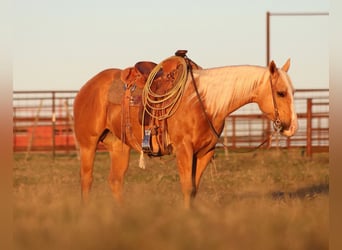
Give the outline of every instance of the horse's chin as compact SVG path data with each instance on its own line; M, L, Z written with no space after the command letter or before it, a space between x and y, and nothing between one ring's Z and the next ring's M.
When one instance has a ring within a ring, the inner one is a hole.
M287 129L282 130L281 133L283 135L287 137L291 137L292 136L296 133L298 126L296 123L293 125L292 125Z
M285 130L281 132L281 134L287 137L290 137L294 135L294 133L290 130Z

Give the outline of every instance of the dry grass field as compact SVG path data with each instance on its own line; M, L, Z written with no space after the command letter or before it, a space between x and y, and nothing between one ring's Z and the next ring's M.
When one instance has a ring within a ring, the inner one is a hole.
M196 249L225 250L229 249L292 250L320 250L329 248L329 153L316 153L311 160L303 156L300 150L260 150L250 153L230 153L229 158L225 158L222 151L217 150L215 161L209 166L204 175L194 208L190 211L185 211L182 207L182 196L174 157L146 159L146 170L138 169L138 155L132 152L130 166L125 181L125 205L119 208L112 198L107 181L109 170L109 156L105 153L99 153L96 158L91 203L84 207L80 202L79 163L75 155L58 155L54 161L49 154L33 154L27 162L23 154L15 154L13 174L14 198L13 218L14 230L14 249L37 250L42 249L57 250L99 250L130 249L169 250Z

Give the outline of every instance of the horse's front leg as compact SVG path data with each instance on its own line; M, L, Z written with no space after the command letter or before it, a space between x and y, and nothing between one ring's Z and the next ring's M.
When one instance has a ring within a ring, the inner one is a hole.
M130 155L130 147L123 143L118 139L114 141L113 141L110 148L109 149L111 160L111 165L109 177L109 184L111 188L112 193L114 197L118 202L120 204L122 204L123 199L122 197L124 177L126 172L128 168Z
M183 195L184 201L184 207L188 210L191 206L192 200L195 196L196 192L196 188L195 184L193 180L193 151L191 147L189 146L185 146L178 149L176 154L177 164L178 169L180 178L181 187Z
M211 150L201 157L196 159L196 163L197 163L195 167L196 167L195 174L196 172L195 182L197 192L198 191L201 178L205 169L206 169L209 163L212 159L214 154L214 150Z

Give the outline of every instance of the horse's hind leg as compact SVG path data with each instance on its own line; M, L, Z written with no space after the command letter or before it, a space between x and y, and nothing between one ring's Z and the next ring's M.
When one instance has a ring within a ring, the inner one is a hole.
M122 204L123 200L122 196L123 188L124 177L127 170L128 169L130 153L130 147L123 143L119 139L115 138L112 142L110 147L108 149L110 153L111 161L111 165L109 177L108 181L113 195L116 200L117 200L119 204Z
M80 156L81 166L80 170L81 188L82 201L84 202L88 202L89 198L89 194L91 187L93 179L93 167L96 149L97 142L97 138L91 138L87 144L80 144Z

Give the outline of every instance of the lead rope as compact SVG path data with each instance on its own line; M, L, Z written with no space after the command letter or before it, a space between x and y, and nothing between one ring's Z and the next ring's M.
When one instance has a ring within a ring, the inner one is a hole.
M281 121L279 117L279 113L278 108L275 97L275 92L272 80L272 76L270 74L270 81L272 96L273 103L274 107L275 119L273 122L273 126L274 130L262 143L255 148L242 152L240 153L245 153L254 151L257 149L258 149L268 141L270 142L269 146L267 147L270 148L271 146L271 142L274 135L275 135L275 139L277 147L279 146L279 135L282 128ZM224 145L224 148L226 148L226 145Z
M270 74L270 81L272 96L273 103L274 107L275 119L273 122L273 126L274 130L262 143L255 148L253 148L249 150L241 152L241 153L245 153L252 152L258 149L268 141L270 142L268 148L270 148L272 143L271 144L273 136L275 135L275 139L277 147L279 146L279 135L282 128L281 121L279 117L279 113L278 108L275 97L275 93L274 86L272 81L272 77ZM223 144L224 148L227 148L227 146Z

